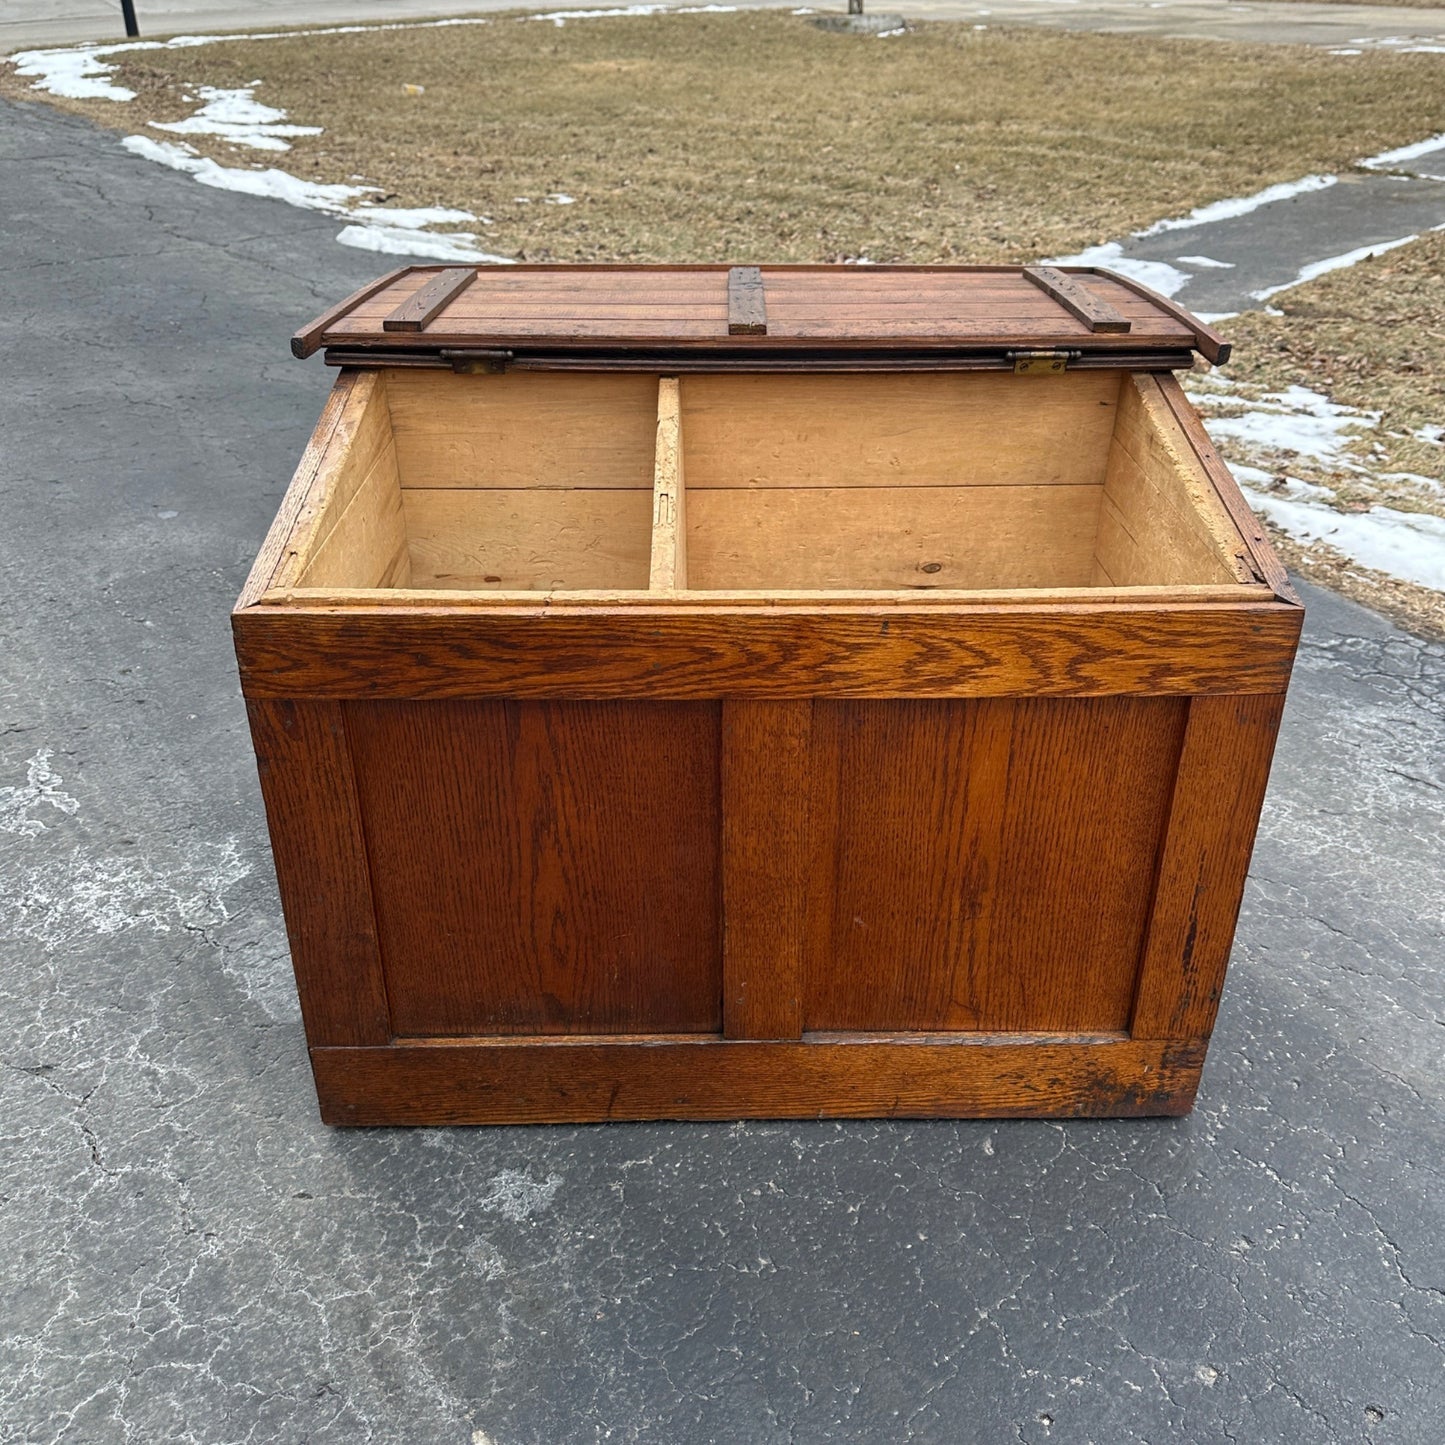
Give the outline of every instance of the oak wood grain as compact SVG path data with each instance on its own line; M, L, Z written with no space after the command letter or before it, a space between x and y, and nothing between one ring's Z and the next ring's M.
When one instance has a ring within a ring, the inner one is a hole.
M1267 782L1284 701L1282 697L1201 697L1192 700L1169 815L1167 837L1160 862L1130 1030L1135 1038L1208 1037L1213 1028Z
M307 1037L311 1046L382 1044L392 1036L376 928L371 881L342 704L321 702L252 702L247 708L271 837L273 854Z
M475 697L675 698L852 696L859 697L1099 696L1282 692L1300 628L1298 609L1277 603L1221 605L1180 603L948 609L784 606L727 609L687 606L569 609L562 605L488 609L255 606L232 619L243 686L250 697L416 698Z
M917 1117L1119 1117L1187 1113L1197 1086L1203 1051L1194 1046L1099 1037L967 1040L810 1038L798 1043L652 1037L627 1040L463 1041L372 1049L314 1049L311 1055L325 1122L338 1125L528 1123L679 1119Z
M436 703L355 703L347 711L376 896L376 918L396 1031L419 1035L719 1030L722 992L718 862L718 709L706 703L545 703L468 701Z
M819 702L814 768L824 790L813 799L818 829L804 1026L811 1030L1107 1030L1127 1027L1148 909L1147 879L1152 876L1172 785L1186 703L1168 697L950 702Z
M808 785L811 767L811 702L731 699L722 704L722 737L724 949L723 1033L730 1038L797 1039L802 1031L803 960L806 942L809 853Z

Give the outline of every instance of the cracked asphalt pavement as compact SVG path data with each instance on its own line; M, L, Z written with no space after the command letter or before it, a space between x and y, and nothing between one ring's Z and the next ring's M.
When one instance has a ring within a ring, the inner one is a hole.
M1445 1440L1445 1048L1440 979L1445 888L1445 651L1315 588L1218 1029L1195 1114L1161 1121L663 1125L331 1132L317 1122L226 617L321 403L329 376L287 356L290 329L382 268L333 242L339 222L207 188L123 154L115 136L40 107L0 106L0 493L0 1442L489 1442L494 1445L876 1442L1414 1442Z

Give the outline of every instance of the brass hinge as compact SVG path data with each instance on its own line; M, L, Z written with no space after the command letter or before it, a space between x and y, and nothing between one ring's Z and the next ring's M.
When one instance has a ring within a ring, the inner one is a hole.
M1064 373L1069 360L1079 357L1080 351L1055 350L1014 351L1006 353L1006 359L1012 363L1012 369L1015 375L1043 375Z
M514 359L513 352L506 350L488 350L484 349L466 350L441 349L441 358L450 364L454 372L461 374L500 373L505 372Z

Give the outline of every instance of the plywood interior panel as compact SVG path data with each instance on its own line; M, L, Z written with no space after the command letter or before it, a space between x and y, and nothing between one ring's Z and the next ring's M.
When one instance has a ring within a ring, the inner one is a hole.
M1150 896L1179 750L1186 704L1179 699L1120 697L1088 700L815 701L813 721L813 877L804 1027L810 1030L1110 1030L1127 1028Z
M377 926L395 1033L402 1035L675 1032L716 1032L721 1028L720 817L720 715L717 703L434 701L347 704L347 717L370 864L377 886Z

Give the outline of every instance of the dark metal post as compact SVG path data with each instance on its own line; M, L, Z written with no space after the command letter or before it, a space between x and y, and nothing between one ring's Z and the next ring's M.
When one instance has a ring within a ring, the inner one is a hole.
M861 15L864 13L863 0L848 0L848 13L851 15Z
M123 15L126 37L138 38L140 34L134 7L134 0L121 0L121 7Z

